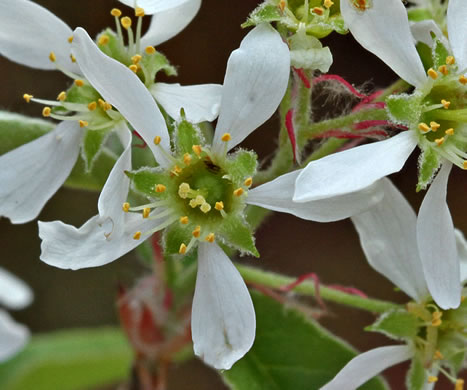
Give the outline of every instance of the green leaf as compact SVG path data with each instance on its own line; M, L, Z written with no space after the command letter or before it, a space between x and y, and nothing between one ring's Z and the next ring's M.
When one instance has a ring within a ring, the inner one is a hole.
M439 167L440 163L439 156L431 147L425 147L419 157L418 170L418 178L417 191L424 189L430 184L433 178L435 173Z
M249 16L246 22L241 25L242 28L253 26L264 22L271 23L269 22L279 21L281 18L281 14L279 9L276 5L266 4L268 3L263 3L254 10Z
M252 296L255 308L257 321L256 339L252 348L245 357L236 363L231 370L221 372L222 377L232 390L249 390L318 389L332 379L349 360L356 356L355 351L346 343L330 333L301 312L283 305L257 292L252 291ZM376 378L359 388L359 390L382 390L387 388L382 381Z
M259 257L259 253L255 245L253 236L252 232L250 228L246 222L242 217L233 215L225 218L222 222L222 224L219 230L219 234L226 240L226 244L230 245L239 250L243 252L247 252L255 256L255 257Z
M382 333L389 337L397 340L406 339L412 339L416 337L419 327L419 320L412 314L404 310L396 310L387 312L380 316L375 323L365 328L365 330L369 331Z
M132 358L132 352L120 330L111 328L103 328L99 329L85 329L64 331L43 335L33 336L31 341L24 350L12 359L0 365L0 389L5 390L23 390L27 389L42 390L58 389L63 390L81 390L111 384L121 381L128 376Z
M172 184L170 178L160 170L157 168L143 168L137 171L133 171L125 172L132 181L133 189L140 194L151 197L166 198L168 191L161 193L155 193L155 185L162 184L168 187Z
M226 162L226 171L228 171L231 177L231 180L238 185L242 185L244 180L249 177L253 177L256 171L257 163L257 155L253 151L239 150L237 152L230 156Z
M202 144L202 137L199 129L195 125L184 119L177 124L176 129L176 136L175 141L177 152L180 154L189 153L191 154L193 152L192 147L194 145L198 145Z
M391 95L386 99L387 107L391 116L396 122L411 123L418 123L421 113L421 97L418 93L414 93L411 95L405 94Z
M45 120L32 118L22 115L4 111L0 111L0 155L8 152L20 146L32 141L54 129L55 124Z
M407 374L406 385L408 390L423 390L427 382L427 373L423 364L423 362L420 356L415 356L412 360L410 368Z
M92 168L95 161L101 151L104 144L109 134L109 130L91 130L87 129L84 133L83 139L82 152L82 156L85 163L85 169L88 173Z

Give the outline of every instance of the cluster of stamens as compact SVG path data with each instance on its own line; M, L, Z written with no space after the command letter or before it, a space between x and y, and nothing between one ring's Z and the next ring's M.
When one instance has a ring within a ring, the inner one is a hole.
M316 17L321 19L324 18L328 18L330 14L330 9L335 3L331 0L323 0L322 6L315 6L309 9L309 15L312 17ZM278 6L281 12L285 13L294 20L296 20L298 24L299 22L296 17L293 13L289 8L286 0L281 0ZM308 2L305 3L305 8L308 13ZM307 12L305 19L308 19L308 14Z

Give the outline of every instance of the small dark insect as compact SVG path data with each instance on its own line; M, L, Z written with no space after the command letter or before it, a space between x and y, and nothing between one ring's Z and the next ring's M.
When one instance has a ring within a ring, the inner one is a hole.
M218 173L221 169L220 167L216 165L210 160L204 160L204 163L206 167L210 172L214 173Z

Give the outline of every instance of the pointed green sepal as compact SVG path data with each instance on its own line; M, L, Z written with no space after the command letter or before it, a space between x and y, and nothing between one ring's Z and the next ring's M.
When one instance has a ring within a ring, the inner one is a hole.
M179 154L189 153L191 154L193 152L192 147L194 145L201 145L203 140L201 133L198 127L185 119L184 119L176 124L175 135L175 141L176 149Z
M407 11L409 20L413 22L417 22L425 20L432 19L432 15L431 14L427 9L423 8L417 8L419 7L415 8L409 8Z
M110 134L108 130L88 130L88 129L84 131L81 153L83 159L85 163L85 171L88 172L93 169L93 165L102 149L103 146L109 134Z
M375 323L365 328L365 330L384 334L392 339L401 340L412 339L416 337L419 327L419 320L412 314L404 310L394 310L382 314Z
M108 28L99 34L97 38L96 42L100 50L110 57L122 63L127 66L131 65L131 59L129 56L127 51L122 43L119 39L115 32Z
M66 91L66 97L65 102L84 104L87 106L90 102L94 101L97 102L99 98L101 98L100 94L89 84L85 83L85 84L79 87L74 84ZM53 110L64 110L64 108L60 106L61 107L54 107Z
M187 247L192 238L191 230L184 225L177 221L164 230L163 241L164 252L165 256L179 255L180 248L181 244L185 244Z
M418 178L417 191L425 190L427 186L431 183L436 172L439 168L440 164L439 154L434 151L432 147L426 147L422 152L419 157L418 170Z
M389 111L390 115L395 122L412 123L417 123L422 113L421 108L421 94L415 93L411 95L406 94L390 95L386 100L387 108Z
M270 4L264 3L252 11L247 20L247 21L242 24L241 27L244 28L257 25L264 22L269 23L281 20L281 13L278 6Z
M423 390L427 383L427 372L423 364L423 362L420 356L417 355L412 359L410 368L407 374L406 381L406 385L408 390Z
M145 84L148 85L152 84L154 81L158 72L163 71L168 76L176 76L177 72L176 68L170 64L169 60L160 52L156 51L155 53L151 54L145 53L141 61L142 66L146 69L145 78Z
M253 235L251 229L241 216L229 216L224 219L218 232L225 240L226 244L235 248L243 252L247 252L256 257L260 256L255 244Z
M226 169L231 177L232 182L236 183L240 186L247 177L253 177L256 172L257 162L257 154L251 151L242 150L238 150L237 152L229 156L226 162L227 167Z
M162 199L167 197L167 193L172 192L168 190L173 184L166 173L157 168L143 168L137 171L127 171L125 172L132 182L132 187L134 191L141 194L151 198L158 198ZM155 186L159 184L165 185L166 189L164 192L156 192Z
M446 65L446 58L450 55L449 51L443 44L439 39L435 39L433 46L433 63L436 69L443 65Z

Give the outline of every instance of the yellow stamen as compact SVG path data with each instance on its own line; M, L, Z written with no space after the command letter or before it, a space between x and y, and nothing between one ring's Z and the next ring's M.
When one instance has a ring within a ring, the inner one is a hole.
M230 133L224 133L221 138L221 139L223 142L227 142L231 140L231 136Z
M171 171L172 174L176 176L177 176L183 171L182 168L181 168L177 165L175 165L173 169Z
M157 184L155 187L155 191L158 193L162 193L166 191L166 186L162 184Z
M61 91L57 97L57 100L62 101L66 100L66 92L62 91L62 93Z
M29 94L25 94L24 93L23 98L27 103L31 103L30 102L33 97L34 96Z
M446 130L445 133L447 135L454 135L454 129L452 128L450 128Z
M241 188L239 188L235 190L234 190L233 194L236 196L240 197L244 192L243 188L239 187Z
M143 218L148 218L149 215L151 210L150 208L144 208L143 211Z
M436 142L437 146L441 146L444 143L445 139L446 138L442 137L438 139L435 139L435 144Z
M186 199L189 191L190 191L190 187L188 183L181 183L179 186L178 194L182 199Z
M463 169L466 170L467 170L467 161L464 161L463 164ZM465 297L464 298L465 300Z
M124 17L120 19L121 24L124 28L128 30L131 26L132 25L132 21L131 18L127 17Z
M190 165L190 164L192 160L192 158L190 154L189 153L185 153L183 157L183 162L184 160L185 165Z
M434 376L429 376L428 379L428 383L434 383L438 381L438 377Z
M107 111L112 109L112 105L110 103L106 102L104 102L103 107L104 110Z
M179 222L180 220L180 223L185 225L189 223L189 219L188 216L181 216Z
M428 76L432 78L433 80L437 79L438 75L438 73L432 68L430 68L427 72Z
M110 39L108 35L103 35L99 37L98 42L99 45L107 45L109 43Z
M207 202L203 203L200 207L200 210L204 213L206 214L207 213L211 210L211 205L208 203Z
M457 379L455 385L455 390L463 390L464 388L464 380L462 379Z
M244 185L248 187L250 187L252 185L253 181L252 177L247 178L244 182Z
M423 123L419 123L418 128L423 132L427 132L431 129L430 128L427 124L422 122Z
M193 231L192 233L193 237L198 238L200 235L201 229L202 228L198 225Z
M135 16L137 17L141 17L145 16L145 12L143 8L139 7L136 7L135 10Z
M79 124L81 128L87 127L89 124L87 121L83 120L79 120Z
M130 208L130 204L128 202L124 202L126 203L123 203L122 208L124 212L128 212Z
M216 202L215 207L215 209L219 211L224 209L224 205L222 201L218 201L220 202Z
M192 148L193 152L198 156L200 156L200 155L202 151L202 149L200 145L193 145Z
M206 236L205 240L208 242L213 243L215 240L215 235L214 233L210 233Z
M88 108L90 111L94 111L97 107L97 103L94 101L88 104Z
M431 122L430 123L430 127L433 132L435 132L439 129L440 125L440 124L434 121L433 121Z
M284 11L286 5L285 0L281 0L279 4L279 9L280 7L281 11Z
M112 16L116 17L120 17L122 13L118 8L113 8L110 13L111 13Z
M141 238L141 233L142 235L141 231L137 231L133 236L133 239L138 240Z
M69 38L67 39L70 44L73 42L74 37L73 36L69 36L71 37L67 37Z
M189 204L192 208L196 208L198 205L198 204L195 199L191 199L189 203Z
M52 62L55 62L56 60L56 56L54 52L50 52L49 56L49 60Z
M443 104L444 109L448 109L451 103L451 102L444 99L442 99L441 102L442 106Z
M438 350L436 350L434 356L432 357L436 360L443 360L444 358L443 354Z
M132 57L131 58L131 59L134 64L138 64L141 61L142 57L141 55L137 54Z
M77 87L82 87L84 85L84 81L80 79L76 79L78 80L74 80L76 81L74 82Z
M180 246L179 250L179 254L184 254L186 253L187 247L183 242Z
M324 4L323 2L324 7L328 8L327 9L331 8L331 6L335 4L334 3L332 0L324 0Z
M44 107L42 111L42 115L45 117L49 117L51 113L51 108L49 107Z
M70 58L73 63L77 62L76 61L76 59L74 55L72 54L70 54Z
M446 57L446 63L447 65L451 65L455 64L455 58L453 56L450 56Z
M104 100L103 100L99 98L98 101L99 106L103 109L104 109L105 105L105 104Z
M159 136L155 136L154 140L153 141L155 145L159 145L161 141L161 137Z
M145 49L146 54L151 55L156 53L156 49L152 46L147 46Z
M129 66L129 69L133 71L135 73L137 73L138 70L138 66L134 64L133 64Z
M314 7L312 11L314 13L320 16L322 16L324 13L324 9L320 7Z
M438 68L438 70L439 72L446 76L447 75L449 74L449 71L446 65L443 65Z
M467 85L467 77L466 77L463 75L462 74L459 78L459 82L463 85Z

